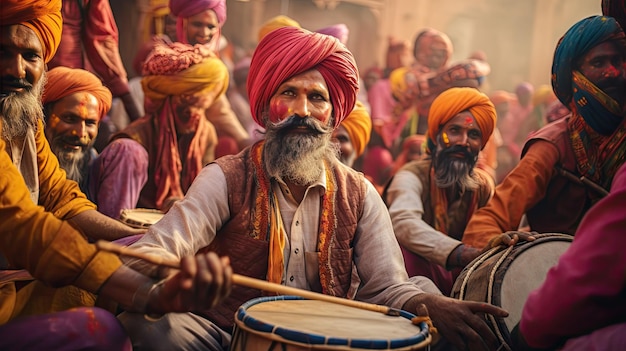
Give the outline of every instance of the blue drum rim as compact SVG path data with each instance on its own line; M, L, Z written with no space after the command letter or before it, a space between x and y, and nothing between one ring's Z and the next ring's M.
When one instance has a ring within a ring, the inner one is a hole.
M256 298L248 301L239 307L236 313L236 319L253 330L261 332L275 334L286 340L310 345L346 346L351 348L382 349L395 349L415 345L426 341L429 337L429 326L424 322L419 323L420 332L408 338L396 339L355 339L331 338L317 334L306 333L288 328L278 327L268 323L263 322L246 314L247 309L257 304L265 302L287 300L307 300L298 296L283 295L285 296L273 296ZM415 315L406 311L401 310L399 316L410 321Z

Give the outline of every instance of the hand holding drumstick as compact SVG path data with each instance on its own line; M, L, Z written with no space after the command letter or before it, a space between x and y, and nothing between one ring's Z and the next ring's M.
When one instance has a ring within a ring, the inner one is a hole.
M314 300L320 300L335 303L382 313L389 315L399 315L399 310L385 306L356 301L322 294L277 284L232 273L229 263L228 258L221 258L221 262L228 268L226 273L223 278L223 285L228 285L228 293L230 290L230 283L257 289L264 291L272 292L284 295L293 295ZM190 262L184 258L180 263L160 256L139 252L133 249L109 242L103 241L99 241L95 244L99 249L123 255L140 259L153 264L179 270L184 270L184 264ZM210 253L211 257L207 258L207 262L214 266L218 266L218 263L213 261L219 258L214 253ZM188 284L190 288L194 282L189 280ZM220 293L227 290L221 289ZM197 298L202 298L198 294ZM209 268L207 267L197 267L200 268ZM207 293L212 294L209 290Z
M158 262L159 256L156 263L172 268L176 268L176 272L170 274L163 280L155 285L152 279L137 289L132 298L132 303L126 306L129 311L136 312L144 312L151 315L172 312L194 312L213 308L230 294L232 283L232 270L228 257L219 257L214 252L206 254L184 257L178 262ZM96 245L100 250L120 253L120 251L132 250L114 243L99 240Z

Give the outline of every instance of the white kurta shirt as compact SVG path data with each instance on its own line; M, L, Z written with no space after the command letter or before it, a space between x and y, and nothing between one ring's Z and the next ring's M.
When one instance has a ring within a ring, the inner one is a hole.
M354 239L353 259L361 280L361 285L356 296L358 300L400 308L411 297L424 292L423 287L434 293L432 283L425 278L409 281L399 247L394 235L390 218L384 203L371 183L367 182L367 187L362 216L358 223ZM217 164L209 164L199 173L183 200L177 202L159 222L151 226L148 231L132 248L148 253L163 255L178 259L184 256L192 255L212 241L219 230L230 218L226 178L222 170ZM274 190L277 195L286 234L284 285L310 290L319 282L319 277L312 278L317 272L318 263L316 250L319 218L320 197L326 187L324 173L319 181L309 186L300 205L295 201L284 184L274 182ZM139 260L127 258L126 262L134 268L145 273L150 273L155 268Z

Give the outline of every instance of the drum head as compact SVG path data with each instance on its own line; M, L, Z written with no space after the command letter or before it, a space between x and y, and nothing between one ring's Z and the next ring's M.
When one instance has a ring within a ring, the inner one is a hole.
M258 298L250 301L240 307L235 316L237 326L257 334L264 334L268 338L285 340L294 344L307 345L313 348L388 349L414 349L426 346L431 341L427 324L412 325L411 318L416 316L401 310L401 316L395 317L376 312L322 301L308 300L293 296L279 296Z
M544 241L536 245L528 246L529 249L520 252L510 264L504 275L502 283L502 287L515 287L513 288L503 288L500 292L500 305L509 312L509 317L503 318L509 330L512 330L521 319L521 315L524 304L531 292L541 286L550 268L556 264L559 258L567 249L571 245L571 241Z
M158 210L152 209L125 209L121 211L120 217L120 221L132 227L137 228L146 228L159 221L164 215L164 213Z

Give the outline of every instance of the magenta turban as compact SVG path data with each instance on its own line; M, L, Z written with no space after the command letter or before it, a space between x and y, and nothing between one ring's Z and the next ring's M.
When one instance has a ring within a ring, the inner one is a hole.
M344 45L347 44L348 39L349 35L349 29L345 24L341 23L334 25L330 26L319 29L315 32L319 33L329 35L339 39Z
M264 127L263 114L268 111L270 99L282 83L294 76L312 69L318 70L324 78L329 90L331 102L333 106L334 126L337 127L349 113L353 110L359 85L358 78L358 70L352 53L336 38L295 27L282 27L267 34L259 43L253 55L247 82L247 89L253 118L260 125Z
M169 7L173 15L183 18L187 18L199 13L210 9L216 13L218 21L221 27L225 23L227 15L225 0L170 0Z

